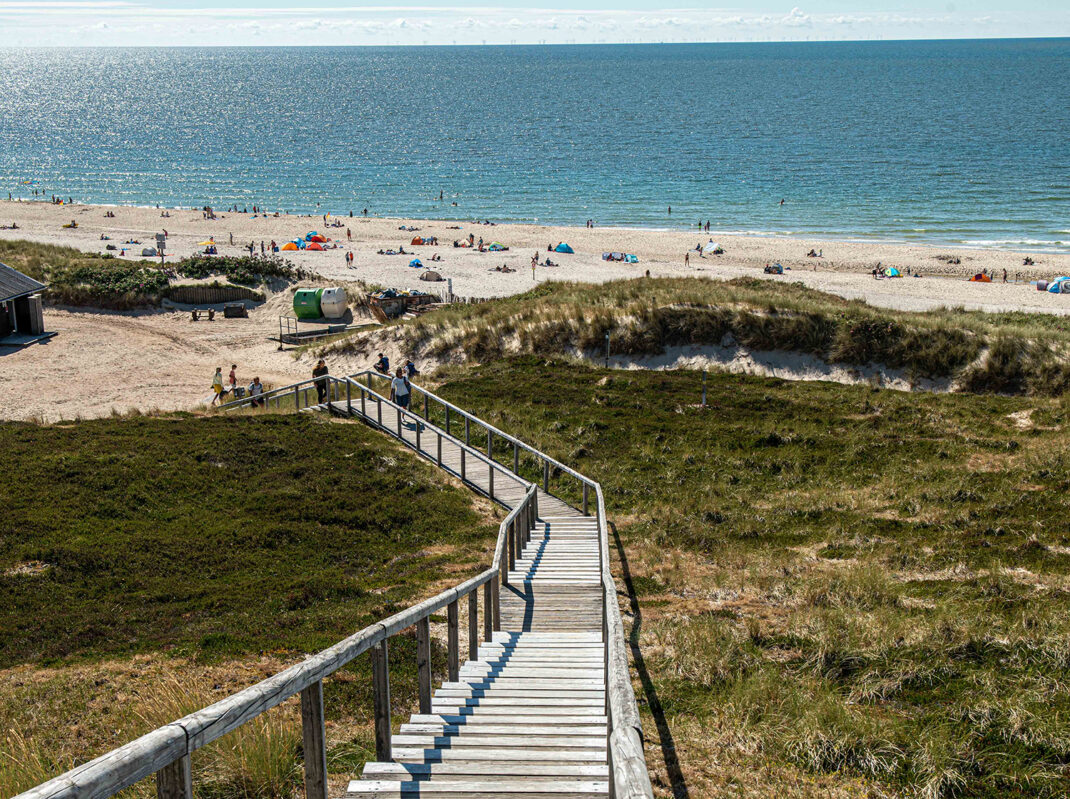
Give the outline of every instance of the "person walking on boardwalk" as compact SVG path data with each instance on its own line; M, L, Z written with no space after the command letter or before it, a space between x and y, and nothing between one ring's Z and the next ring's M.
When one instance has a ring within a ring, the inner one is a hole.
M390 400L402 408L408 408L409 402L411 395L411 385L402 368L398 367L391 382Z
M237 386L236 365L232 364L228 377L228 381L229 391L233 393Z
M222 367L217 367L212 381L213 397L211 404L214 406L221 402L224 390L224 382L222 372Z
M312 373L315 383L317 393L318 403L322 404L326 401L328 390L326 377L329 372L324 360L320 359L317 363Z

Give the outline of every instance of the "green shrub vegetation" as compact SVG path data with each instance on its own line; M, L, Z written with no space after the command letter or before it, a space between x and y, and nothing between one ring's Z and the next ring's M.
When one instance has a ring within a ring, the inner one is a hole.
M396 326L405 350L418 357L449 359L460 356L471 362L486 362L510 354L602 356L608 333L613 354L641 357L662 354L670 346L738 344L753 350L792 351L851 366L878 364L903 371L912 379L960 380L969 391L1060 394L1070 385L1070 323L1063 317L1022 314L990 315L956 309L912 314L876 308L794 284L751 278L723 281L688 279L640 279L599 284L546 283L523 295L482 304L453 307ZM366 333L328 346L327 352L366 352ZM1009 371L1000 353L1009 347L1029 354ZM990 365L981 357L991 350L995 361Z
M0 448L6 454L0 484L5 509L0 521L0 630L0 667L161 650L204 657L231 657L266 649L308 652L328 646L417 596L436 575L448 556L428 554L428 548L449 544L451 562L470 562L482 541L496 532L472 510L468 493L435 482L428 466L397 454L388 443L359 425L331 425L320 419L271 415L259 418L110 419L49 426L9 423L0 425Z
M1070 659L1070 450L1067 446L1068 408L1058 399L900 393L864 387L709 374L707 409L699 408L703 375L695 372L618 372L526 357L442 373L442 395L601 481L625 548L616 573L629 576L637 607L633 633L643 677L636 691L647 717L648 753L662 795L715 795L1055 797L1070 794L1070 695L1065 688ZM661 756L674 745L683 776L673 776Z
M109 254L85 253L72 248L21 241L0 241L0 261L48 285L47 297L50 303L77 307L86 306L118 310L157 305L166 294L171 276L201 279L213 276L225 277L231 283L252 286L275 280L291 281L306 276L304 272L279 257L236 257L230 256L186 258L163 267L151 260L120 260Z

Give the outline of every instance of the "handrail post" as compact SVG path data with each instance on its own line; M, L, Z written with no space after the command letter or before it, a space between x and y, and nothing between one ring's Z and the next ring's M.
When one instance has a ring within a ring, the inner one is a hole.
M458 599L447 604L447 652L448 672L447 677L450 682L456 682L459 678L459 614Z
M402 439L402 411L400 407L396 408L397 418L397 429L396 427L398 437Z
M301 691L300 698L302 721L305 791L306 799L328 799L325 730L323 703L322 681L317 681Z
M162 768L156 772L156 786L158 799L193 799L191 761L188 753L175 761Z
M489 584L492 586L492 601L493 631L501 631L500 606L500 586L501 578L505 577L503 566L505 565L500 563L499 568L500 573L499 579L491 580Z
M488 429L487 432L487 453L488 457L493 461L494 460L493 453L493 435L492 431Z
M450 432L451 410L449 406L445 406L445 431L448 436Z
M382 401L376 397L377 413L377 418L378 424L381 429L383 428L382 417Z
M389 684L389 665L388 640L384 639L376 646L372 647L371 652L373 679L376 755L376 761L385 762L392 760L390 691Z
M589 516L589 486L585 481L583 484L583 516Z
M352 417L351 385L351 383L347 379L346 384L347 415Z
M513 474L519 474L519 448L518 444L514 440L513 449Z
M415 433L416 449L418 453L421 451L421 432L422 426L419 421L419 416L414 416L415 424Z
M543 491L549 494L550 465L549 461L544 459L543 462Z
M295 386L294 391L294 395L295 411L301 410L300 409L299 390L297 386Z
M466 450L462 447L460 450L460 471L462 482L466 482Z
M494 476L495 468L492 461L492 463L488 464L488 487L489 495L492 500L494 499Z
M442 468L442 448L443 436L440 431L437 435L437 465Z
M479 636L478 613L478 588L474 588L468 595L468 610L469 660L475 660L478 658Z
M496 585L496 579L492 579L484 584L484 621L483 625L484 629L483 641L491 641L493 636L493 604L492 597L493 585Z
M508 584L508 572L514 571L516 567L516 559L517 555L516 551L515 530L515 519L509 523L507 534L508 541L507 543L509 568L505 578L505 584Z
M425 421L429 420L429 399L427 393L423 391L423 413Z
M360 389L360 395L361 413L363 417L367 418L366 406L367 396L364 387L357 384Z
M421 714L431 714L432 680L429 617L425 617L416 623L417 641L417 658L419 705Z
M470 445L470 418L466 414L465 419L465 441L466 445Z

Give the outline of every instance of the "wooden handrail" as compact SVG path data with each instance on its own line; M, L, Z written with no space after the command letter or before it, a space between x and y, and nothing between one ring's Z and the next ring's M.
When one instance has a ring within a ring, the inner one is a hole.
M390 760L390 711L387 642L391 636L413 625L424 625L429 616L445 607L448 611L448 660L451 680L459 662L458 607L462 597L469 597L469 631L478 634L477 596L481 585L484 590L484 639L501 626L497 617L497 583L505 577L506 552L513 556L521 536L516 536L517 524L533 527L538 514L538 488L515 472L520 448L543 462L545 475L551 464L582 482L585 513L589 490L594 489L598 524L605 660L607 733L611 795L617 799L651 799L653 793L643 753L642 729L630 676L624 630L610 564L605 498L600 484L422 388L413 387L446 408L447 423L451 412L461 414L466 423L465 442L427 421L426 403L424 418L392 402L355 379L367 375L385 379L377 372L363 372L340 379L332 376L321 377L333 388L345 385L350 406L353 386L376 401L380 412L384 404L401 417L411 417L438 436L439 450L444 439L461 448L463 478L465 454L488 465L492 499L494 470L509 473L526 487L526 494L501 523L491 566L471 579L366 628L278 674L145 735L19 795L18 799L104 799L155 773L160 796L191 799L190 758L191 753L300 693L306 756L305 771L306 797L326 799L322 681L364 652L372 653L377 758ZM474 421L488 430L489 457L469 445L469 421ZM513 469L492 459L493 435L514 445ZM265 400L316 386L316 377L267 392L256 399ZM424 663L419 670L420 697L429 696L431 671ZM251 404L254 398L248 397L220 406L229 409ZM474 657L478 647L469 641L469 658ZM395 437L409 445L399 428ZM389 427L375 425L394 436ZM417 446L419 454L432 457Z
M491 566L470 579L364 629L338 643L277 674L202 709L152 731L120 747L18 795L18 799L104 799L155 773L159 784L169 786L164 793L188 799L190 754L300 693L306 741L317 745L310 748L323 750L322 681L368 650L381 651L382 670L386 668L386 641L400 631L421 623L443 608L456 607L461 599L468 595L471 609L473 594L484 585L485 638L500 626L494 602L485 601L496 596L497 583L503 577L503 556L517 520L533 526L537 513L537 489L529 481L520 481L528 487L524 497L501 522ZM326 799L326 782L316 757L311 764L306 757L306 795ZM378 754L389 760L389 701L385 701L387 736L377 735ZM380 673L375 683L389 693L388 673ZM430 669L421 669L420 680L430 682ZM313 381L303 381L276 391L285 392ZM449 636L449 645L459 647L458 635ZM459 652L450 651L449 661L459 660ZM376 691L377 717L383 703ZM318 699L319 712L317 717L316 702L308 701L311 693ZM185 774L185 779L174 779L175 770ZM471 454L486 461L479 452L471 449ZM496 469L507 471L498 464L488 461ZM399 412L404 410L382 398ZM317 719L310 731L309 718Z

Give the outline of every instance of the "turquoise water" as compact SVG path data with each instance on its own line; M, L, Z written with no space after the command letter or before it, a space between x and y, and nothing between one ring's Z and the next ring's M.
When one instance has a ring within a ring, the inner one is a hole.
M1070 250L1070 39L985 41L442 48L156 49L0 50L0 190L26 196L35 188L86 202L196 206L263 205L271 209L429 217L558 223L683 228L708 220L717 231L965 243L971 245Z

